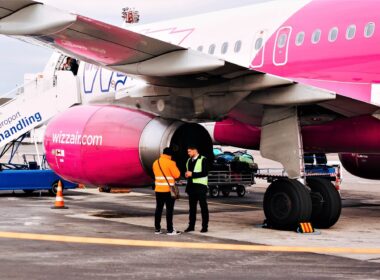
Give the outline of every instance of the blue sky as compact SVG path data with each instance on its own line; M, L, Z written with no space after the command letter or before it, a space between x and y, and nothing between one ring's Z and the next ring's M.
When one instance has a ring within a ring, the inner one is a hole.
M172 0L107 0L66 0L62 1L56 0L39 0L42 2L57 7L117 25L121 25L121 9L126 6L130 7L134 7L140 11L141 17L141 21L145 23L201 13L255 3L267 1L268 0L188 0L184 1ZM2 63L0 70L0 94L6 93L19 85L23 84L23 77L25 73L35 73L41 71L44 67L52 52L52 50L37 46L27 44L11 38L0 35L0 56Z

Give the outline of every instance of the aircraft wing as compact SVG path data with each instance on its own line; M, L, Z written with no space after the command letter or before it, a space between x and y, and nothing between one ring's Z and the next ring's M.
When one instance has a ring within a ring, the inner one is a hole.
M178 46L102 22L82 16L69 13L34 1L24 0L0 0L0 33L28 41L37 41L41 44L47 45L86 62L120 72L132 75L138 75L143 77L152 84L160 86L175 86L186 87L190 85L194 87L221 82L248 73L259 73L212 56Z
M36 41L84 61L126 74L139 76L152 85L167 87L185 88L210 87L214 85L222 85L223 89L233 92L255 92L254 96L249 99L249 104L274 105L286 105L316 103L330 101L329 106L335 111L346 106L347 100L338 99L334 92L296 83L287 79L255 71L229 62L222 59L152 38L135 32L79 15L70 13L30 0L0 0L0 34L11 36L28 41ZM362 105L366 108L356 112L350 112L351 115L361 114L365 111L374 111L373 106ZM214 89L215 93L220 91L220 87Z

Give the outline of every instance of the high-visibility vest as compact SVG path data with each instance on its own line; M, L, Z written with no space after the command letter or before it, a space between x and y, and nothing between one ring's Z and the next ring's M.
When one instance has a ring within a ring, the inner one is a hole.
M208 184L208 176L204 176L206 177L196 178L192 178L192 182L195 184L199 184L207 186ZM200 156L200 158L196 160L196 163L193 172L200 173L198 172L202 172L202 163L205 158L202 156ZM186 165L187 169L188 172L189 170L189 163L191 159L192 158L189 158Z
M171 157L166 155L161 155L159 160L161 165L162 170L160 169L158 164L158 160L155 161L153 165L153 171L155 175L155 191L158 192L170 192L170 186L175 184L175 179L179 178L180 174L180 172L178 168L177 167L175 162L171 160ZM166 180L164 175L162 171L165 173L166 177Z

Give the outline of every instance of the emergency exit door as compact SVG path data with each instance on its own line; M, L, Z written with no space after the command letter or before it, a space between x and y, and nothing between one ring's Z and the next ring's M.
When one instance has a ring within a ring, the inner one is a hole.
M274 48L273 61L274 65L279 66L284 65L288 62L288 57L289 43L292 30L291 27L282 27L277 33L276 40Z

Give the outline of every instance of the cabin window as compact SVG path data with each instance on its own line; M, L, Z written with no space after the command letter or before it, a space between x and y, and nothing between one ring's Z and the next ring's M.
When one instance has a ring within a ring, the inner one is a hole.
M369 38L373 36L375 31L375 23L372 22L368 23L365 27L364 36L367 38Z
M234 50L236 53L240 52L242 44L243 43L239 40L240 41L236 41Z
M213 45L210 45L208 52L210 54L214 54L216 46L214 45L216 44L211 44Z
M305 36L305 32L299 32L296 36L296 43L295 41L296 46L301 46L303 44Z
M226 54L228 50L228 42L224 42L222 45L221 49L221 53L224 54Z
M321 38L321 33L322 33L320 29L318 29L314 31L312 35L312 43L315 44L319 43L319 42Z
M337 40L339 32L339 29L336 27L332 28L329 32L328 39L329 42L335 42Z
M278 47L281 48L285 47L287 41L288 35L286 34L281 34L279 38L278 39Z
M202 52L203 50L203 46L199 46L197 49L197 51Z
M351 40L354 39L356 32L356 25L350 25L347 29L346 34L346 38L347 40Z
M263 38L258 38L255 43L255 49L256 51L260 50L263 45Z

